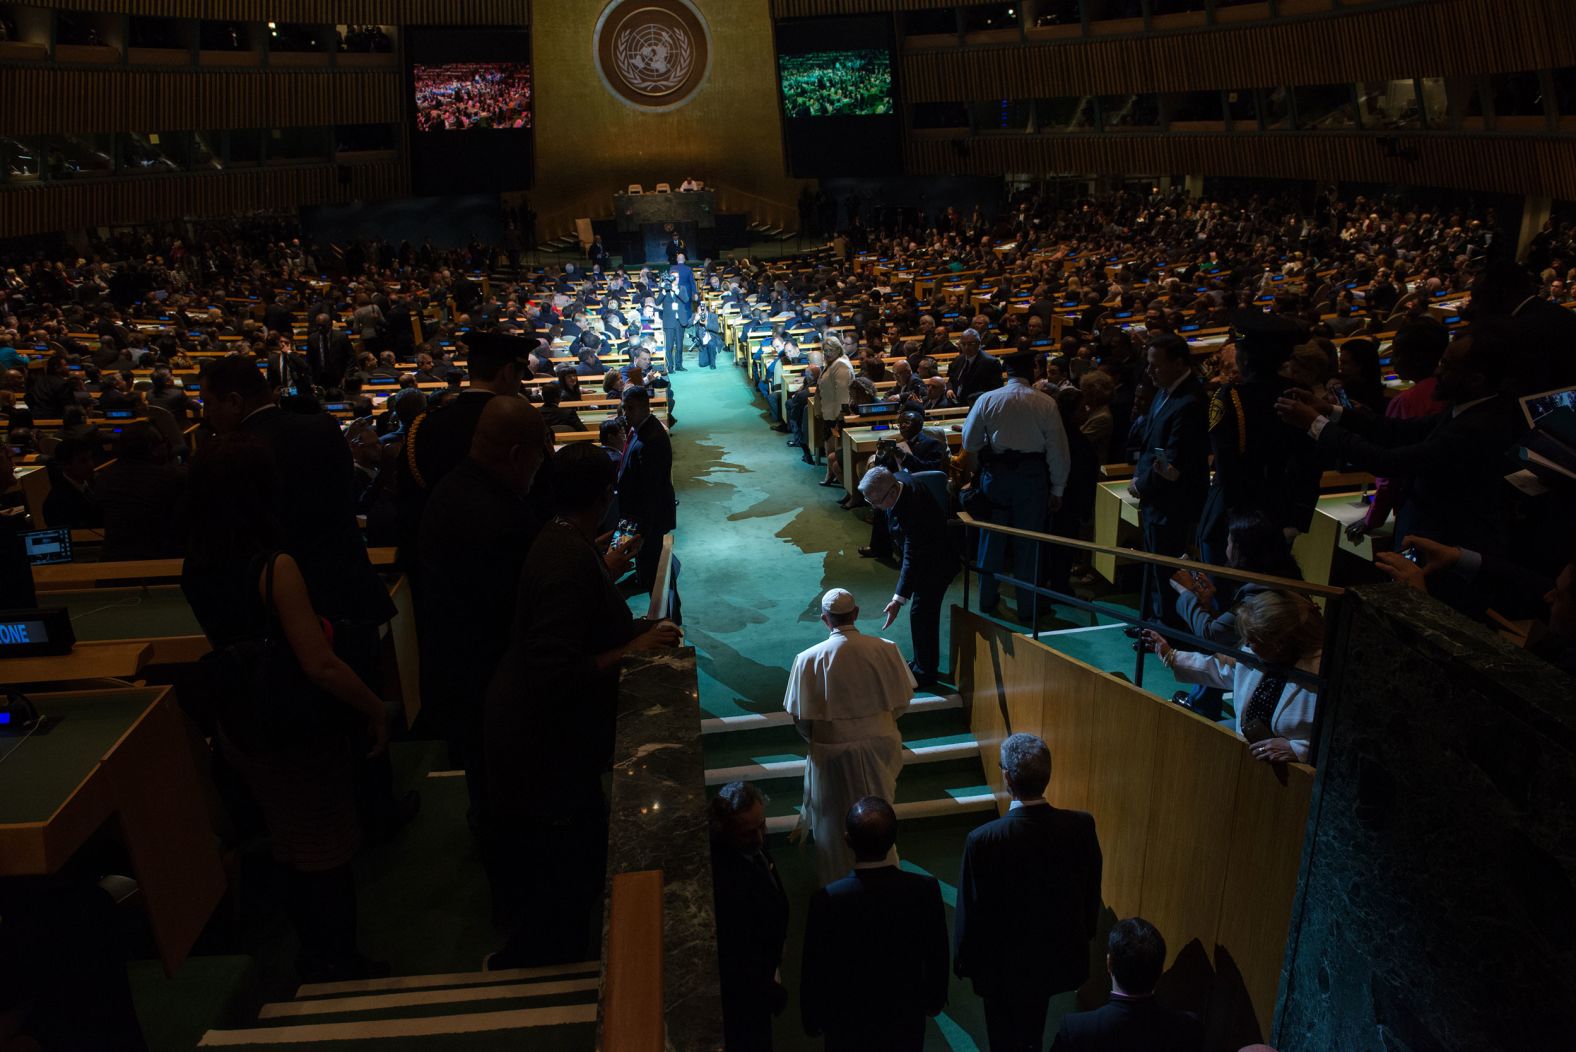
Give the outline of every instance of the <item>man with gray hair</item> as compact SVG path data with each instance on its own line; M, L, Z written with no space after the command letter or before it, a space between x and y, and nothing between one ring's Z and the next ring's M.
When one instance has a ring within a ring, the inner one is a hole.
M861 494L879 516L884 513L893 548L900 553L900 568L892 599L886 604L883 630L889 629L904 606L913 600L910 620L913 658L909 665L919 690L933 687L940 671L940 614L947 593L960 568L960 560L948 537L946 512L924 486L916 484L907 472L895 473L880 465L870 469L858 484Z
M896 645L887 639L861 634L855 626L859 609L852 593L835 587L821 596L821 621L830 632L829 639L798 654L790 673L783 705L809 746L805 772L803 804L798 833L809 832L815 843L819 883L825 885L847 873L854 860L842 834L842 824L849 807L866 795L892 799L902 764L902 743L896 721L911 703L915 682Z
M949 377L953 398L959 404L972 404L973 400L983 393L999 388L1003 385L1002 366L1000 360L980 350L981 339L977 329L965 329L958 339L959 356L951 363Z
M1102 857L1092 815L1054 807L1044 798L1051 774L1051 755L1044 741L1033 734L1017 733L1006 738L999 749L1004 788L1012 800L1007 814L970 832L964 848L956 907L954 971L961 978L968 978L984 1003L991 1052L1037 1052L1044 1048L1044 1024L1051 995L1076 989L1088 978L1089 944L1095 934L1101 899Z

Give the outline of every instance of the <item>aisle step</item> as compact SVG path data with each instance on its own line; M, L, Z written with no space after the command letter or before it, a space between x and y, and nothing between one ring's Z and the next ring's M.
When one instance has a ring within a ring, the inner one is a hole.
M382 1011L390 1009L487 1001L556 996L598 990L601 981L599 976L584 979L554 980L532 983L508 983L497 985L481 985L320 998L265 1004L258 1014L259 1020L289 1018L316 1015Z
M766 759L742 765L708 769L705 776L707 786L714 786L737 780L755 780L803 776L806 760L803 755ZM934 742L917 741L910 745L905 743L903 750L903 765L974 759L978 754L978 742L970 736L958 736L963 740Z
M198 1045L203 1048L260 1045L315 1047L327 1041L437 1039L445 1036L507 1031L527 1031L543 1028L572 1026L577 1030L594 1030L598 1007L594 1000L590 1003L467 1014L394 1019L377 1019L229 1030L209 1030ZM521 1034L507 1042L516 1047L528 1047L527 1041L536 1042L537 1036ZM587 1048L595 1034L587 1032Z
M295 993L297 998L416 989L453 987L556 977L565 978L600 974L601 964L597 960L575 964L504 970L400 976L301 985Z
M748 713L732 716L703 718L701 722L702 735L777 727L792 726L793 721L786 711L778 710L761 713ZM963 708L961 696L955 693L942 696L931 694L917 694L904 715L924 712L933 712Z

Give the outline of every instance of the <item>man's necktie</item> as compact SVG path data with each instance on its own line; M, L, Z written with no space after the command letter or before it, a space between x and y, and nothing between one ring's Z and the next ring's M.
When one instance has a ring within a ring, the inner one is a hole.
M1244 712L1242 726L1245 728L1260 721L1269 727L1286 682L1286 677L1266 672L1256 686Z

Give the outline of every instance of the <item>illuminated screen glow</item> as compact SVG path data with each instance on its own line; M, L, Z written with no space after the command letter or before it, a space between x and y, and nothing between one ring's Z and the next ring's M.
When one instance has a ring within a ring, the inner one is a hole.
M532 121L532 90L530 65L523 63L501 62L452 62L441 64L416 64L413 68L413 84L418 132L437 132L500 129L529 129Z
M792 119L833 116L884 116L894 114L890 52L878 48L779 55L779 69L785 116Z

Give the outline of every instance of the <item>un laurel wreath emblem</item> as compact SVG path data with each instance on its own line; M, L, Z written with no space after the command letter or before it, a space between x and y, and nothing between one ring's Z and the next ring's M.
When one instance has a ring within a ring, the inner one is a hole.
M605 9L597 24L594 41L598 70L610 91L627 103L646 109L670 109L687 101L704 80L709 61L709 40L707 27L689 0L616 0Z

